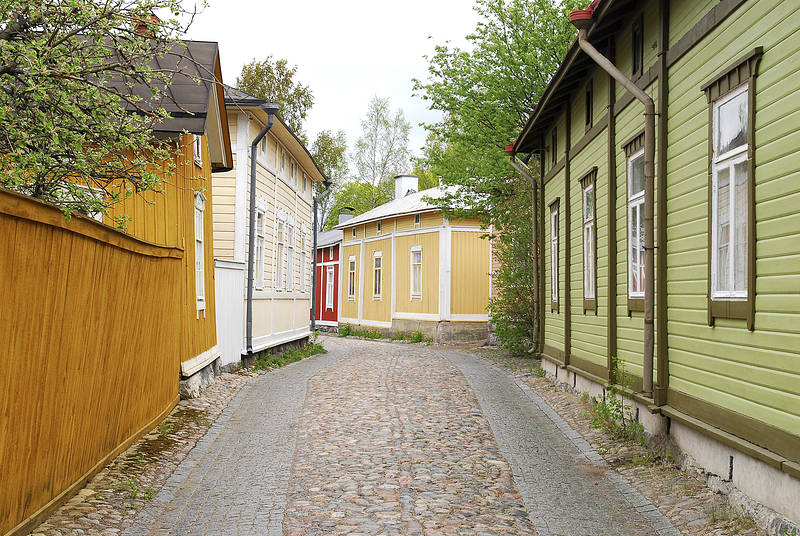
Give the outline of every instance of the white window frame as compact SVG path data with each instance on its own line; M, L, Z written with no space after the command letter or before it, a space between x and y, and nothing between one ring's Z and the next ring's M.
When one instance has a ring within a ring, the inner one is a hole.
M294 257L296 236L294 222L289 222L287 226L287 270L286 268L287 283L285 287L287 291L294 291L295 267L295 261Z
M281 292L285 287L285 255L286 225L285 219L278 217L276 228L276 245L274 257L275 274L276 272L274 289Z
M719 113L721 107L742 94L748 95L749 83L746 82L713 102L713 110L712 143L713 147L712 166L712 227L711 270L711 296L713 300L745 301L748 297L748 249L747 236L749 224L747 210L742 213L736 212L736 188L735 165L747 162L749 145L748 141L722 154L717 155L718 147ZM728 229L728 274L730 289L719 289L718 265L719 261L719 186L718 181L719 171L729 169L728 200L729 204L728 211L729 216ZM744 253L742 270L744 287L742 290L735 290L736 242L736 228L744 219ZM746 177L745 186L745 206L751 201L747 200L750 177ZM753 126L748 124L748 129Z
M644 158L644 149L640 149L628 157L627 162L627 222L628 226L627 233L628 246L627 250L628 294L629 298L644 298L645 280L646 275L644 267L645 251L643 246L644 240L643 236L638 235L643 226L632 220L635 211L643 221L644 211L645 189L638 193L632 195L633 164L639 157ZM635 245L643 245L637 251L639 275L639 290L634 292L634 265L632 252Z
M415 214L414 217L414 226L415 228L419 228L421 225L421 218L420 214Z
M559 279L558 275L559 269L559 209L555 204L550 211L550 229L551 233L550 244L551 252L550 256L551 272L551 302L558 303L559 299Z
M596 291L595 287L596 275L596 242L595 231L596 193L594 181L590 181L582 188L583 210L583 246L584 268L584 299L596 299ZM586 195L591 191L593 195L593 203L591 217L587 217Z
M300 288L301 292L306 292L307 288L307 277L306 273L307 265L307 257L306 246L308 242L306 239L305 225L301 225L300 240Z
M205 310L206 306L205 301L205 265L204 214L206 198L202 192L195 192L194 215L194 232L195 262L195 279L196 307L198 311Z
M193 134L193 144L194 158L194 162L198 167L202 168L203 164L202 153L202 135Z
M382 230L382 225L380 221L376 223L376 234L379 235L381 234Z
M410 249L410 297L411 300L417 299L422 300L423 296L423 263L422 246L412 246ZM419 274L419 289L415 288L415 272L418 268ZM419 262L415 264L414 259L415 253L419 253Z
M334 300L334 294L335 290L334 285L334 266L331 265L326 267L326 310L333 310Z
M373 300L380 301L382 298L382 269L383 265L382 260L382 251L375 251L373 255Z
M356 258L353 254L348 259L348 301L354 301L356 297L357 289L357 267Z
M265 285L264 268L264 260L265 244L266 240L265 233L266 209L263 205L256 208L256 240L254 252L255 254L255 265L254 278L255 276L254 287L257 290L263 290Z
M357 238L357 231L356 227L353 227L352 230L352 238Z

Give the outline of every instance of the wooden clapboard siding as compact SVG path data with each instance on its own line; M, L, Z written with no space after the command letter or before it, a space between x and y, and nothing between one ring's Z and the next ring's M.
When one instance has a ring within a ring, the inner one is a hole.
M670 389L691 396L796 435L800 425L800 372L796 364L800 359L800 243L797 238L800 227L800 165L796 152L800 142L800 105L796 96L800 85L793 75L800 67L800 47L794 38L800 30L800 7L796 3L763 0L747 2L670 68L670 125L668 157L668 262L670 377ZM708 103L700 85L757 45L764 49L756 83L755 137L756 269L755 331L748 331L743 320L717 320L714 327L707 326L708 200ZM670 397L670 404L680 405L680 397ZM692 414L693 407L680 407L681 411ZM764 438L748 437L760 445Z
M392 238L385 238L364 243L364 275L363 304L363 318L365 322L374 321L391 322L391 297L392 281L391 277L392 269ZM377 300L374 294L375 273L374 266L375 252L380 252L381 258L381 295Z
M564 231L566 219L564 215L567 205L564 199L564 170L558 173L545 185L544 202L545 210L543 216L544 230L544 239L543 250L546 261L546 267L544 280L545 290L544 296L545 324L545 332L544 345L564 352L564 317L563 313L565 295L564 291L565 269L564 255L566 244ZM559 203L559 214L558 291L559 305L558 310L552 310L551 305L553 292L551 280L552 272L551 253L552 249L551 232L550 207L557 199ZM550 357L560 357L554 355Z
M175 405L178 394L180 303L183 252L176 248L158 246L118 232L76 215L67 223L58 209L6 191L0 193L0 279L4 284L0 328L4 356L0 381L0 496L0 535L16 529L23 534L82 485L89 477Z

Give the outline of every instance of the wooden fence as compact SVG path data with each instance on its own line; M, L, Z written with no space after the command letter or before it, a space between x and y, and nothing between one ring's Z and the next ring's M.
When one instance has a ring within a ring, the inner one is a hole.
M86 218L74 217L68 223L57 208L0 189L0 535L23 534L84 485L86 481L169 412L178 401L181 265L182 249L158 246L129 236Z

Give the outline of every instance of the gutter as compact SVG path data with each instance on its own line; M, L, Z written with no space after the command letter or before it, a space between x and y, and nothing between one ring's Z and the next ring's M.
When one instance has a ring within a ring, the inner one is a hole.
M537 353L541 350L542 339L539 335L540 331L539 328L541 321L541 300L539 288L539 274L538 265L539 254L538 231L538 183L533 177L530 172L530 168L523 161L518 161L514 152L514 146L513 144L506 147L506 151L509 155L509 161L512 167L528 180L531 186L532 200L531 198L532 214L532 248L535 260L533 274L533 290L536 294L536 313L534 317L534 322L533 331L537 335L528 353Z
M316 328L317 270L317 252L318 230L318 202L329 194L331 190L332 183L327 178L324 182L325 190L313 199L313 242L312 279L311 288L312 292L311 325L311 333L315 332Z
M253 299L254 271L255 229L256 222L255 211L257 182L256 177L256 168L257 146L266 135L273 125L275 115L280 107L276 104L272 103L262 104L262 109L267 113L268 117L267 123L252 142L250 150L250 162L251 166L250 173L249 212L249 232L247 282L246 325L246 351L249 356L253 351L252 341Z
M652 397L653 391L654 315L654 198L654 181L655 167L654 163L655 147L655 106L653 100L631 80L624 75L615 65L598 51L587 39L587 31L593 24L595 1L587 9L574 11L570 15L570 22L579 30L578 43L581 49L604 70L616 80L644 105L645 126L644 141L644 164L645 186L644 216L645 236L645 286L644 309L643 392L645 396Z

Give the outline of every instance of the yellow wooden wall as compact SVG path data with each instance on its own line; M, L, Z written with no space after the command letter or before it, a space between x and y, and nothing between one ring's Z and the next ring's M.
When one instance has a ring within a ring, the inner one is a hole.
M194 163L192 135L181 135L177 145L178 151L169 167L166 163L160 166L159 171L164 179L163 192L147 192L143 195L132 195L111 209L110 215L116 217L125 213L130 219L125 230L134 237L161 245L184 248L183 274L180 286L183 324L174 336L179 336L181 342L179 355L182 362L187 361L216 345L216 332L213 247L213 213L211 167L206 136L203 136L203 149L202 168ZM197 312L195 290L194 193L198 191L203 191L206 197L204 221L205 310ZM107 216L106 223L111 221Z
M396 301L396 311L404 313L417 313L434 314L438 313L438 303L439 287L438 283L439 267L439 231L395 237L395 245ZM422 246L423 282L423 292L422 299L411 300L410 296L411 258L411 246Z
M340 319L341 317L354 319L358 317L358 300L360 297L359 289L360 281L360 244L343 246L341 273L341 294L340 298L341 310ZM355 300L350 300L348 292L349 278L349 256L355 256L356 267Z
M363 304L363 318L365 322L371 321L391 322L391 277L392 255L392 242L391 238L377 240L365 243L364 264L364 290L362 298ZM375 299L373 292L375 279L374 274L374 255L377 251L381 252L382 260L382 291L380 299Z
M65 499L79 490L91 476L174 407L178 397L180 310L183 253L179 249L153 245L110 229L90 219L75 216L67 223L58 209L0 189L0 279L3 283L0 331L3 351L0 369L0 534L25 533ZM154 216L147 228L154 229L170 220ZM160 227L168 236L171 226Z
M489 238L482 238L483 232L452 231L451 276L451 314L486 314L489 300Z

